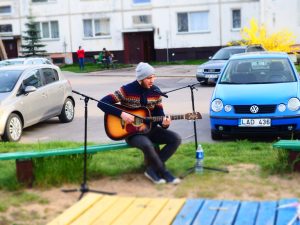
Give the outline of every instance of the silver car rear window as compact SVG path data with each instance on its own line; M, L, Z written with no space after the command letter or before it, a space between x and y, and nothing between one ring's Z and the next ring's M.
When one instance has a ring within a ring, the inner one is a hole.
M1 71L0 72L0 93L10 92L12 91L20 76L22 72L23 71L17 70L3 70Z

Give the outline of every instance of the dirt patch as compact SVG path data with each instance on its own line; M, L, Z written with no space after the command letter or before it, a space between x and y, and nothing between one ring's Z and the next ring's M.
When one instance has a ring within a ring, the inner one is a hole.
M283 198L300 198L300 190L297 189L300 179L300 174L296 173L292 175L264 177L259 175L259 168L253 165L248 165L243 164L228 168L230 173L226 174L225 173L205 171L202 175L194 174L189 175L178 185L154 185L141 174L132 174L124 176L120 178L105 178L94 181L88 183L90 190L95 190L107 192L115 192L121 196L150 197L167 197L172 198L176 197L197 198L229 199L248 200L277 200ZM10 208L4 213L0 213L0 225L17 224L21 225L34 224L45 224L55 218L65 210L76 202L81 193L77 192L65 193L60 190L65 189L75 189L81 187L74 185L66 185L60 188L52 188L48 190L31 189L26 191L36 194L42 198L47 200L47 203L33 203Z

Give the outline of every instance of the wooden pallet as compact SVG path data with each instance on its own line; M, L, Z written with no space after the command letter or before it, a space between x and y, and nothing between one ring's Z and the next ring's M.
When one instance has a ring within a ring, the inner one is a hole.
M227 200L191 199L148 198L126 197L101 195L90 193L48 224L49 225L64 225L69 224L76 225L104 225L108 224L119 225L170 225L193 225L210 225L214 224L231 225L246 225L250 224L263 225L286 225L296 215L296 208L291 207L278 209L278 206L296 202L299 200L295 199L283 199L279 201L249 201Z

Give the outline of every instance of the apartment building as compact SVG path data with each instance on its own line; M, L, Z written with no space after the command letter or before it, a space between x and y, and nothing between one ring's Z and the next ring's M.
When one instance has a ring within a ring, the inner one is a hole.
M80 45L86 52L88 59L92 60L93 56L99 53L104 47L113 52L115 56L120 62L129 63L136 63L140 61L150 61L155 60L159 61L206 58L214 53L218 49L231 41L241 39L240 32L241 28L249 25L249 21L253 18L257 20L259 24L265 24L269 32L275 32L286 28L298 35L300 30L300 0L165 0L0 0L0 35L9 58L20 56L21 37L25 29L25 24L30 13L34 16L43 42L46 46L47 51L55 62L65 62L70 63L77 60L75 53ZM300 43L300 36L297 36L297 43Z

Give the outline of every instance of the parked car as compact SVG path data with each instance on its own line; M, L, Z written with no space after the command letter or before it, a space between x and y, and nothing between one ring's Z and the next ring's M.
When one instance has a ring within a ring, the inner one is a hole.
M0 61L0 67L4 66L13 65L23 64L27 65L38 64L52 64L51 61L46 58L40 57L31 57L27 58L17 58L4 60Z
M300 87L299 76L295 67L287 54L283 53L275 53L261 52L259 53L247 53L235 55L231 57L222 72L221 76L216 85L211 99L210 108L210 114L211 136L214 140L220 139L225 135L257 135L261 134L284 135L299 134L300 130Z
M64 123L73 121L74 115L74 110L75 102L72 96L72 88L68 80L66 80L58 67L53 65L45 64L39 65L19 65L3 67L0 68L0 136L2 136L2 140L9 141L17 141L22 137L22 129L53 117L58 116L59 120Z
M265 49L260 45L250 45L246 46L234 46L226 47L222 48L213 55L213 57L210 57L208 61L198 66L197 70L196 75L197 80L202 84L206 84L211 83L215 84L220 74L222 69L230 57L235 54L249 52L265 51Z

